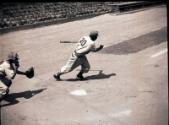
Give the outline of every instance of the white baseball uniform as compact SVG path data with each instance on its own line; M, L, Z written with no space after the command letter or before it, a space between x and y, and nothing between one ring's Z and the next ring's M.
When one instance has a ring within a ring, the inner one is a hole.
M80 65L82 66L82 72L86 72L85 73L89 71L90 67L90 65L85 55L89 53L91 51L95 51L96 49L96 43L97 43L96 41L92 41L89 36L85 36L83 37L82 37L76 45L74 52L72 53L67 63L65 63L67 64L63 66L60 71L61 74L67 73L71 71Z
M11 81L15 74L14 70L12 69L8 61L4 61L0 63L0 94L5 95L6 93L7 88L8 90L8 86L5 85L7 84L11 84L12 81Z

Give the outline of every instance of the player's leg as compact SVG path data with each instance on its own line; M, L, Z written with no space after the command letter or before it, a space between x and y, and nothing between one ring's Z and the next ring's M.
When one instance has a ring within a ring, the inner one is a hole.
M8 94L9 90L7 86L4 84L2 80L0 80L0 100L2 100L5 95Z
M83 78L83 73L87 73L89 71L90 67L90 65L87 58L85 57L87 56L83 56L81 59L81 69L79 73L78 72L77 77L81 80L85 80L84 76Z
M74 65L78 58L73 54L72 54L67 63L66 64L66 65L62 66L64 67L61 67L60 71L53 75L53 77L57 80L61 80L60 77L62 74L65 74L73 70L74 69Z

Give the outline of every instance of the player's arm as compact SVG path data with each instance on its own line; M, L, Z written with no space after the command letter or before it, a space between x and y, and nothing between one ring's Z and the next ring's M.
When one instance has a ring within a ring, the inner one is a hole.
M11 80L12 78L13 80L16 75L16 71L13 67L12 65L8 64L5 68L5 77L10 80Z
M18 71L20 64L19 66L19 61L11 63L10 62L10 66L7 72L9 72L8 75L9 75L11 79L15 79L14 78L16 75L17 74L21 75L25 75L25 72L23 72L19 70ZM13 69L13 74L10 74L10 72L12 72ZM11 71L9 71L10 69Z
M26 73L17 69L16 72L17 74L22 75L26 75Z
M104 46L105 45L100 45L99 47L92 50L93 52L97 52L101 50Z
M11 64L11 66L13 68L10 68L14 70L14 74L12 78L13 80L16 74L23 75L24 75L28 78L33 78L34 74L34 68L32 67L31 66L28 70L24 71L19 70L19 65L20 67L19 62L20 61L17 61Z
M15 73L15 76L17 74L21 75L25 75L25 72L20 71L19 68L20 65L18 59L16 62L15 60L12 64L11 62L11 66Z

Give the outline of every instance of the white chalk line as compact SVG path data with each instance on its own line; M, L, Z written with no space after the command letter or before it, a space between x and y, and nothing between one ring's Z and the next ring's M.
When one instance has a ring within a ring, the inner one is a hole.
M154 58L166 53L168 51L167 48L166 49L159 51L159 52L152 55L151 58Z

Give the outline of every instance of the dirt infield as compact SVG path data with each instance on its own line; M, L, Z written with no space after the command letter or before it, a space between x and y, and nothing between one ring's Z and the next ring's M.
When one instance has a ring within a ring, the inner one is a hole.
M26 69L33 65L35 69L35 78L31 79L27 79L23 76L17 76L12 85L10 91L10 96L1 102L1 125L168 125L168 90L167 41L166 37L167 17L166 6L161 6L148 9L144 11L119 15L115 15L107 14L89 19L76 21L58 25L54 25L38 28L8 33L0 36L0 56L1 60L5 58L10 51L14 51L19 52L21 64L21 69ZM66 63L74 47L74 43L60 43L60 41L74 41L78 40L81 36L86 35L93 29L99 31L99 41L106 46L100 53L91 53L87 56L91 66L91 71L84 75L89 79L85 81L80 81L76 80L77 69L71 72L62 76L63 81L55 81L52 76L62 66ZM113 52L109 54L103 52L109 47L114 49L118 46L121 51L120 55ZM138 50L131 53L127 53L123 50L129 47L130 50ZM148 42L142 48L141 43L144 39ZM160 37L155 40L157 33Z

